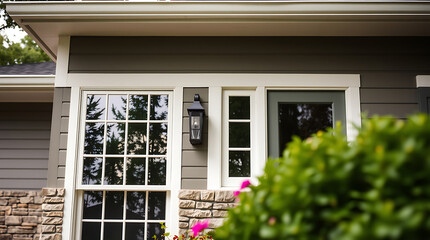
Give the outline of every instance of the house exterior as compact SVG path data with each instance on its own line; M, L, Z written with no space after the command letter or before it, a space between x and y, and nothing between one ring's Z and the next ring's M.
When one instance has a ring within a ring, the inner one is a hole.
M4 225L0 227L0 239L15 239L19 237L49 239L148 239L162 232L159 222L165 223L170 233L184 233L197 221L210 218L210 229L220 225L227 209L235 205L233 193L246 178L254 182L261 173L267 158L280 156L285 145L294 134L305 138L311 133L341 121L348 139L353 139L364 112L366 117L389 114L401 119L420 110L429 112L430 62L430 1L300 1L252 2L178 1L170 2L70 1L64 2L9 2L6 9L15 20L56 62L55 80L48 87L53 94L49 147L45 184L34 185L36 181L18 177L0 183L3 189L45 189L40 193L5 190L0 196L4 201L0 213L4 213ZM193 104L195 94L199 94L205 114L202 145L190 144L190 118L187 109ZM0 88L11 97L9 89L21 80L10 79ZM25 115L29 120L36 120L37 113L32 106ZM2 160L11 158L16 152L0 151ZM9 103L7 109L24 108L27 104L16 105ZM2 175L8 172L8 166L3 163ZM12 185L19 181L24 183L20 188ZM46 169L46 162L34 169ZM22 210L31 206L39 211ZM15 123L6 120L3 126ZM28 85L32 92L38 87ZM31 164L39 164L35 159Z

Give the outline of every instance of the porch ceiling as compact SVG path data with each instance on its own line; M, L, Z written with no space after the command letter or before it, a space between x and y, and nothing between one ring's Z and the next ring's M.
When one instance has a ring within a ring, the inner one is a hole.
M393 1L350 1L346 2L332 1L284 1L222 2L211 1L201 2L197 1L189 2L111 2L94 1L36 2L7 2L7 11L18 24L55 60L56 58L59 36L63 35L78 36L430 36L430 1L409 1L405 2Z

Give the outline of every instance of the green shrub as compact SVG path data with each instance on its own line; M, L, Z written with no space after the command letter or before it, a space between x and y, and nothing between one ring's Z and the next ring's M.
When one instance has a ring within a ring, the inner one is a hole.
M259 185L250 187L250 191L241 193L239 206L230 210L225 224L216 230L215 240L274 239L333 239L337 240L362 239L427 239L430 235L430 118L425 115L414 115L404 122L387 117L365 120L359 134L354 142L348 143L345 136L337 131L319 132L309 139L302 141L296 138L289 144L282 158L268 161L263 176L259 178Z

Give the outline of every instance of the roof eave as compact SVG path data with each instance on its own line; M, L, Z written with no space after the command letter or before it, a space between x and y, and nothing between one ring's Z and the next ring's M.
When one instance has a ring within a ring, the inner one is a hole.
M199 1L185 2L110 2L92 1L34 2L7 2L7 10L11 17L55 60L59 35L80 35L103 36L118 35L136 36L140 35L189 36L247 36L251 35L262 36L267 35L278 36L317 36L344 35L371 36L376 35L387 36L391 35L402 36L415 35L430 36L430 1L387 2L375 1L356 1L352 2L326 1L289 1L285 2L273 1L233 2ZM373 24L380 24L381 30L371 28ZM110 25L105 30L103 25ZM174 29L170 26L175 23ZM137 31L136 27L142 28Z

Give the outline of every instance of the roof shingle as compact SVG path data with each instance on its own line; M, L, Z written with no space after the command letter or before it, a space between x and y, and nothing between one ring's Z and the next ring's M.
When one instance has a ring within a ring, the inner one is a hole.
M55 75L56 66L55 62L50 61L50 62L35 63L25 64L21 64L4 66L0 66L0 75Z

